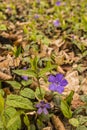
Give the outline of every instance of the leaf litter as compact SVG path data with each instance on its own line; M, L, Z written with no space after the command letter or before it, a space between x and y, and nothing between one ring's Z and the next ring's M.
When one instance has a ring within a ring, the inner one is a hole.
M47 101L49 101L55 106L53 101L53 97L51 97L48 87L49 84L47 80L48 76L52 73L53 74L60 73L64 74L69 84L65 87L65 91L63 92L64 98L73 90L74 94L73 99L71 103L73 112L77 107L84 107L85 111L87 111L87 108L85 108L85 104L80 98L81 95L87 95L87 77L86 79L87 73L87 34L87 15L86 11L87 9L85 0L80 0L80 2L73 0L72 2L67 0L63 1L49 0L50 1L44 0L40 0L42 1L36 0L37 1L25 0L26 1L19 0L22 2L12 0L11 2L7 0L8 1L0 1L0 40L0 73L1 85L0 89L4 91L5 95L5 99L8 95L12 94L19 94L19 92L14 88L6 83L7 80L12 81L16 81L20 84L22 77L12 71L19 69L23 69L26 65L27 68L33 67L33 64L36 64L36 61L32 62L36 56L39 58L38 63L40 71L47 67L44 71L44 76L40 77L39 82L43 90L47 91L47 94L45 96ZM55 115L52 116L52 120L48 124L37 121L37 129L48 130L66 130L64 129L71 130L79 130L84 126L79 126L78 128L71 126L68 121L64 117L64 116L60 114L58 116L58 111L55 110ZM27 86L25 81L25 85L35 91L38 86L36 76L32 78L33 83ZM26 130L26 126L28 129L36 127L32 123L32 126L24 125L23 128ZM80 110L85 117L87 113L86 114L82 108L82 111ZM54 23L54 21L58 21L59 18L59 23ZM84 125L85 129L87 129L87 125ZM48 69L50 66L53 69ZM22 86L21 90L24 89L23 86ZM73 116L77 119L76 115ZM50 65L56 65L53 67ZM84 16L82 15L84 11ZM48 61L48 66L46 65ZM29 76L29 81L31 78ZM80 112L77 113L81 114ZM37 68L32 68L35 69Z

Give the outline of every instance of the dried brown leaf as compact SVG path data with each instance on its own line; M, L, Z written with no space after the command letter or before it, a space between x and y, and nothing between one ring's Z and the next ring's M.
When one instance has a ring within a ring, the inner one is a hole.
M58 39L54 41L51 43L57 46L55 47L59 47L58 48L62 46L62 45L66 42L61 39Z
M52 130L52 128L50 127L46 127L41 130Z
M13 60L13 66L15 67L19 66L20 62L20 58L19 57Z
M87 78L84 78L81 84L81 89L85 95L86 93L87 95Z
M57 71L63 74L65 74L65 73L61 66L58 66L57 69Z
M6 58L8 59L3 60L5 61L0 62L0 69L1 71L9 69L11 67L15 67L19 66L20 62L20 58L19 57L15 59L9 55L8 54Z
M43 77L42 79L41 77L39 82L40 82L41 89L42 87L45 91L50 92L49 88L48 87L48 83L44 81Z
M62 54L60 57L60 55L56 57L55 58L55 62L59 65L63 65L64 63L64 56Z
M72 108L75 109L80 106L86 105L85 104L85 103L81 101L80 97L76 92L73 97L72 103L70 104L72 104Z
M5 57L0 56L0 62L6 59L5 58Z
M6 96L11 94L11 92L9 88L7 87L2 89L4 90Z
M65 130L65 128L63 124L59 118L58 116L53 115L52 118L52 123L53 123L56 130Z
M13 60L11 56L9 55L7 55L6 59L4 61L0 62L0 67L1 69L5 68L9 68L9 66L13 66Z
M9 38L11 40L16 40L18 35L16 34L9 34L5 32L2 32L1 36L6 37L4 38Z
M0 72L0 79L5 80L13 79L11 78L13 77L9 75L2 72Z
M21 45L23 39L21 35L19 35L17 39L14 43L15 46L17 46Z
M4 68L8 68L9 66L9 60L7 60L9 59L5 60L2 62L0 62L0 69L3 70Z
M78 92L80 87L79 82L79 76L77 71L71 71L73 72L68 72L66 78L68 82L68 84L65 88L64 94L67 95L71 92L72 89L76 94Z

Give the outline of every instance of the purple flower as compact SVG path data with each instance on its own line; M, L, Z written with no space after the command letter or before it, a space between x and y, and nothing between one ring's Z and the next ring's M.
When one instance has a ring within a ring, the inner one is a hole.
M37 15L36 13L34 16L35 19L38 19L39 17L38 13Z
M57 27L61 24L60 23L59 20L54 20L53 23L54 26Z
M49 103L45 103L45 101L40 101L40 103L36 104L36 108L38 108L37 112L38 114L45 113L43 114L48 114L48 110L46 109L50 109L50 104Z
M58 6L60 6L61 2L59 1L57 1L56 4Z
M57 92L61 94L64 90L64 88L68 83L66 79L65 80L63 75L59 73L58 75L57 73L54 77L54 75L50 75L48 79L49 82L51 82L50 86L49 84L49 89L53 91Z
M23 80L27 80L26 81L28 80L28 76L21 76ZM23 70L26 70L26 67L24 67Z
M10 11L12 10L11 7L7 7L7 10Z
M74 35L72 35L71 38L74 39Z

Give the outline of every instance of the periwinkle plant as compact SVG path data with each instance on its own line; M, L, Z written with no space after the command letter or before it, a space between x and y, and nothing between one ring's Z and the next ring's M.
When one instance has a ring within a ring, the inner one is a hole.
M59 92L57 93L62 94L64 91L65 86L69 83L68 82L64 77L63 74L59 73L55 75L53 75L51 74L48 78L48 82L50 82L49 89L50 91L55 92ZM37 114L39 114L39 115L43 113L44 114L48 114L48 109L51 109L51 107L49 103L47 103L43 100L42 100L38 103L37 103L35 107L39 110L37 110Z

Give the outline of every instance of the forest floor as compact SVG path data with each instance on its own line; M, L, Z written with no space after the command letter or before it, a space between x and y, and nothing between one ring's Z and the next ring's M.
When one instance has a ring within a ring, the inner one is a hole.
M0 130L87 130L87 67L87 4L86 0L61 0L59 1L53 0L0 0L0 80L0 102L1 106L0 111ZM54 97L49 89L49 83L48 79L50 75L55 75L57 74L63 74L64 78L67 80L68 84L64 87L64 91L61 95L63 101L60 101L60 95L56 92L54 92ZM36 109L32 105L34 105L42 99L51 105L48 116L44 115L38 115Z

